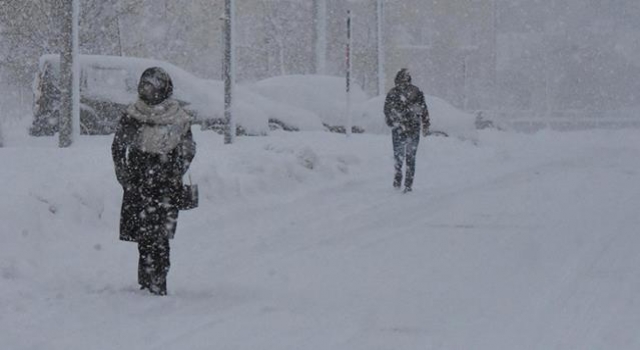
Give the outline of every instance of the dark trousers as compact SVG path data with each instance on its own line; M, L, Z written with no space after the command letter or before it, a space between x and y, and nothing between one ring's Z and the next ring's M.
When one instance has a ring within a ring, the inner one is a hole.
M403 176L402 171L403 166L406 162L405 188L410 190L412 186L415 172L416 155L420 139L420 135L419 131L406 131L401 128L394 128L392 131L392 139L394 155L395 165L394 187L400 187L402 184L402 180Z
M142 288L149 289L150 292L160 295L167 295L166 281L170 265L170 254L169 239L164 237L143 237L138 243L139 256L138 269L138 282Z

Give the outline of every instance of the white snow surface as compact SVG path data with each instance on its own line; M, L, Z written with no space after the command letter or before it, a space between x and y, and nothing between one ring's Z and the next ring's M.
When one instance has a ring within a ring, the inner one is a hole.
M324 132L274 133L264 137L242 137L225 146L220 135L193 129L199 150L191 169L192 180L200 185L201 207L180 214L176 238L171 243L172 264L168 282L169 296L159 298L137 289L137 245L117 240L121 190L116 182L110 154L111 137L82 137L69 149L58 149L54 138L25 139L9 136L0 152L0 212L2 239L0 246L0 349L94 350L107 349L359 350L388 349L640 349L640 214L640 136L637 130L560 132L545 131L530 135L480 130L477 142L438 137L423 139L419 146L414 193L403 194L392 189L392 157L390 136L369 134L346 136Z

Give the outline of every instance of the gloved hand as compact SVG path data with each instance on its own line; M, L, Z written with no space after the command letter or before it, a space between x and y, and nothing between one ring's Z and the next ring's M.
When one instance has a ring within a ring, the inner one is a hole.
M428 120L427 121L426 123L423 123L422 132L423 132L423 136L427 136L429 132L430 124Z

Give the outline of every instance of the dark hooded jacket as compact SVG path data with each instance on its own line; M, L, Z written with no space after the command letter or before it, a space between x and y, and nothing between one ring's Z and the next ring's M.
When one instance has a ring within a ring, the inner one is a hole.
M411 77L409 73L406 69L402 69L397 74L395 80L396 86L389 91L385 99L384 110L386 124L390 127L395 128L402 128L403 131L410 133L420 133L421 122L424 129L429 127L429 115L423 92L417 87L411 84Z
M153 69L149 74L157 85L158 91L149 90L147 94L139 93L139 100L127 108L119 123L112 145L112 154L117 178L124 190L120 224L120 240L137 241L146 237L165 237L171 239L175 233L178 215L177 200L182 187L182 177L186 173L195 154L196 147L190 128L190 118L175 100L170 98L172 89L166 85L172 85L169 76L162 69Z

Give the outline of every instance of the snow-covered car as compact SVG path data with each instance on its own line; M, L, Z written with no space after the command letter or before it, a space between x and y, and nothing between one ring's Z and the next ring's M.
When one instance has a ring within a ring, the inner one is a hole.
M444 100L437 97L426 95L425 98L429 110L431 127L430 128L430 134L435 135L451 136L463 139L477 140L477 117L472 114L459 110ZM367 132L374 133L388 133L389 129L385 122L383 110L385 100L385 96L379 96L371 99L362 104L358 113L363 127Z
M280 104L295 108L310 114L301 121L299 115L294 115L292 120L290 115L280 117L283 121L294 125L304 124L303 130L312 130L316 129L340 132L344 132L347 123L346 116L347 107L345 78L339 77L319 75L287 75L268 78L254 83L249 88L254 92ZM352 118L352 131L359 132L367 131L363 126L364 120L355 112L360 105L368 100L367 94L354 83L351 90Z
M291 106L318 116L324 130L344 132L344 127L347 123L346 118L346 105L345 78L340 77L313 75L289 75L269 78L250 85L251 90L285 106ZM451 136L466 139L477 139L477 120L476 116L459 110L444 100L433 96L425 96L429 108L431 120L431 134ZM351 99L352 109L351 115L353 131L358 132L381 134L389 133L389 129L384 121L383 108L385 97L381 96L369 98L365 92L353 83ZM283 120L291 124L300 123L296 114L293 120L284 115ZM311 123L305 123L307 129L320 127Z
M172 64L158 60L128 57L85 55L80 55L80 114L81 134L108 134L114 132L118 120L128 104L134 102L137 96L137 85L139 77L145 69L155 66L161 67L169 73L174 83L174 96L194 118L195 122L206 128L221 128L224 124L224 85L222 81L202 79ZM315 115L293 108L286 108L241 86L236 86L235 92L234 115L239 134L247 134L258 135L268 133L270 129L279 128L287 130L305 129L314 124ZM42 55L34 83L33 121L29 133L34 136L51 135L57 132L60 103L60 91L58 87L60 60L58 55ZM293 121L290 125L284 120Z
M224 112L224 85L223 81L202 79L172 64L158 60L128 57L80 55L80 116L81 134L108 134L113 132L127 105L136 100L138 79L144 70L153 66L161 67L169 73L174 83L174 96L203 128L222 131L225 125ZM253 83L235 85L233 115L240 135L264 135L275 129L291 131L316 131L321 130L344 132L347 124L345 78L319 75L289 75L270 78ZM59 74L59 55L43 55L41 59L34 83L34 116L30 132L33 136L52 135L58 130L60 95L58 86ZM370 98L354 83L351 94L352 116L351 124L353 132L382 133L388 132L382 112L384 97ZM432 131L470 138L475 131L473 116L456 109L441 99L427 96L432 122Z
M167 70L172 77L176 86L175 95L185 106L190 104L191 96L199 92L189 84L184 85L183 81L191 81L194 77L185 71L166 62L146 59L123 57L80 55L80 120L81 132L85 134L108 134L114 132L117 122L127 105L136 100L138 80L142 72L148 67L159 66ZM34 116L30 134L35 136L52 135L58 131L58 123L60 104L60 90L58 84L60 72L60 55L43 55L40 59L39 68L34 81L34 101L33 110Z

